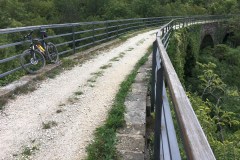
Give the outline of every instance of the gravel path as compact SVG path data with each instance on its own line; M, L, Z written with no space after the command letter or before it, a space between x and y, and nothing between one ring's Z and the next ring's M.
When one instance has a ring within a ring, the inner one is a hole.
M155 34L156 30L152 31L140 34L130 39L116 48L105 51L101 54L79 66L75 66L72 70L66 71L54 79L48 79L43 81L34 92L24 95L18 96L15 100L11 100L5 108L4 114L0 115L0 159L8 160L15 159L32 159L41 160L45 159L50 160L66 160L83 159L86 155L85 148L93 138L94 129L103 124L120 84L133 68L137 61L146 53L147 49L153 42L155 38Z

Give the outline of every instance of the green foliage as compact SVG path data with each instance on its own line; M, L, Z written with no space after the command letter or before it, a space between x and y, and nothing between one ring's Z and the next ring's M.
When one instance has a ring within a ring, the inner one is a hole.
M199 89L203 90L202 91L201 98L206 98L210 99L212 96L212 99L216 101L216 106L218 106L222 97L223 95L224 97L226 85L217 74L214 73L214 68L215 70L216 66L215 64L210 62L207 64L202 64L198 62L199 69L203 72L201 73L200 73L198 77L200 81ZM197 92L199 92L201 93L200 91ZM206 96L208 97L203 97Z
M229 47L223 44L220 44L215 46L213 56L218 59L219 59L219 61L225 60L227 56L227 54L229 51Z
M163 0L160 4L158 0L80 0L70 0L66 1L62 0L42 0L38 1L32 0L27 1L11 0L0 0L0 6L5 6L1 8L0 15L0 28L45 24L56 23L64 23L84 21L95 20L127 18L140 17L153 17L177 15L200 15L208 13L213 14L219 14L238 13L239 9L237 0L227 0L229 1L221 0L213 0L209 1L195 0L167 1Z
M192 68L196 65L196 61L198 58L200 42L200 32L195 32L201 29L199 25L188 28L184 28L179 32L174 32L169 44L168 53L172 63L178 75L181 82L184 83L185 80L187 80L185 75L188 74L190 77L192 74ZM188 65L190 64L191 66Z
M236 158L240 156L239 142L240 138L240 134L239 130L235 131L230 131L236 127L240 128L240 123L239 119L236 118L236 114L232 112L229 112L225 111L218 107L213 107L216 106L211 103L212 102L206 101L205 102L196 94L188 93L188 96L190 100L196 114L212 148L214 153L216 157L216 159L223 160L227 159L232 160L238 159Z
M240 19L239 16L237 16L232 19L231 20L229 26L231 27L229 27L231 32L234 33L233 35L229 37L231 39L229 40L233 42L233 46L235 47L240 45L240 22L239 24Z

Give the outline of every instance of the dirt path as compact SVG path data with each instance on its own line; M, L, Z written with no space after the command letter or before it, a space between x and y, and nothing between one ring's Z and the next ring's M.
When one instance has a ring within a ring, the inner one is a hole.
M136 63L146 52L148 47L151 46L155 38L155 31L150 31L131 38L123 44L113 49L106 51L81 65L74 67L71 71L66 71L54 79L48 79L39 84L38 89L31 93L19 96L14 100L10 101L4 110L5 114L0 115L0 159L8 160L15 159L32 159L41 160L45 159L52 160L66 160L83 159L86 155L85 148L93 138L93 133L96 127L103 124L109 109L118 90L120 84L133 68Z

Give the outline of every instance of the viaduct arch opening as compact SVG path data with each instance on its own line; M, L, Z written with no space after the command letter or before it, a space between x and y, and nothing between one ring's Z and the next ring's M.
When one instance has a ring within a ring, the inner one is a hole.
M202 41L200 46L200 50L201 50L209 46L212 48L214 47L214 42L212 36L210 34L206 34L208 35L205 35Z
M233 38L234 34L233 32L229 32L231 33L226 33L223 39L222 43L225 44L232 46L233 46L233 41L231 39L232 36Z

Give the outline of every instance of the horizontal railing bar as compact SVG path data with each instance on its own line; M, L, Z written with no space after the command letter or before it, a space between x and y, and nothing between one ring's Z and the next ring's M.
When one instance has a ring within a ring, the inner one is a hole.
M106 27L102 27L104 28L95 28L94 31L104 30L108 28Z
M78 49L89 46L94 44L94 42L90 43L89 43L85 45L82 45L78 47L75 48Z
M59 55L63 55L64 54L72 51L72 49L70 49L65 51L59 52Z
M89 37L82 38L80 39L76 39L75 42L79 42L82 41L93 38L93 36L89 36Z
M7 48L15 46L20 45L26 42L27 41L20 41L22 42L17 42L3 45L0 46L0 50L1 49Z
M66 34L61 34L50 36L49 36L46 38L44 39L51 39L60 37L69 36L73 34L74 33L64 33Z
M114 35L107 38L110 39L111 39L116 37L120 35L122 34L120 34L118 35ZM124 33L123 32L123 34L124 34Z
M1 74L0 73L0 78L2 78L17 71L22 69L22 66L18 67L14 69Z
M75 34L85 33L94 31L92 29L90 30L86 30L75 32Z
M121 30L116 30L108 32L108 34L115 33Z
M118 25L120 26L118 27L131 25L135 24L139 24L139 22L134 22L136 23L130 23Z
M116 25L114 26L108 26L107 29L116 28L120 26Z
M56 28L69 27L89 25L101 24L117 22L123 22L137 20L135 21L147 20L156 19L154 18L161 19L167 19L165 20L180 18L186 18L186 16L170 16L166 17L158 17L142 18L130 19L114 20L102 21L86 22L74 23L58 24L44 25L32 26L22 27L14 28L0 29L0 34L4 34L9 33L19 32L33 30L37 30L41 28L43 29L52 28ZM218 16L210 16L206 15L205 17L211 17L209 18L216 17ZM196 18L201 16L201 17L205 18L204 17L200 15L198 16L193 16L192 18L196 17Z
M168 39L169 39L171 34L171 30L170 29L167 33L166 32L162 38L161 38L164 45L165 47L165 45L168 41Z
M20 57L22 55L20 54L18 55L17 55L7 58L0 60L0 64L3 63L16 59Z
M94 35L94 37L98 37L103 36L109 34L107 33L104 33L100 34Z
M57 47L68 44L73 43L73 41L69 41L65 42L58 44L54 45Z
M97 43L107 40L109 38L105 38L100 40L95 41L95 43Z

